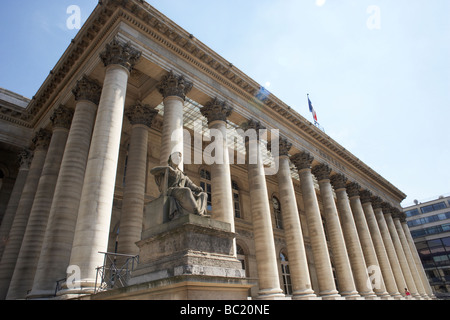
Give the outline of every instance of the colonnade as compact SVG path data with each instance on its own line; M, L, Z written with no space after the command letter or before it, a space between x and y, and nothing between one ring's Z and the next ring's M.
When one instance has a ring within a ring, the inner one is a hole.
M73 91L76 102L74 112L63 106L57 108L51 119L53 131L40 130L33 140L33 158L29 152L22 154L22 165L8 205L0 234L8 240L0 245L0 299L29 299L50 298L54 296L56 282L80 271L74 281L67 281L57 294L61 297L94 293L97 267L103 265L103 256L98 253L107 250L123 119L125 115L132 125L126 182L123 194L123 204L118 245L119 252L136 255L140 252L135 243L140 240L145 189L148 130L157 112L149 106L138 102L125 110L125 100L129 75L142 54L127 44L113 40L100 55L106 69L103 87L87 77L80 79ZM325 163L313 166L314 157L306 151L290 155L292 144L282 136L279 146L279 169L277 175L293 291L292 299L380 299L404 297L404 291L407 287L414 298L427 299L433 295L422 267L403 215L399 211L354 183L349 183L344 175L335 172ZM247 154L256 155L256 162L248 162L248 175L259 287L259 299L277 299L285 297L280 285L269 201L259 138L246 142ZM226 137L226 122L233 109L225 102L213 99L200 110L208 120L209 128L222 132L222 161L211 165L213 218L230 224L235 232L230 169ZM193 86L182 77L170 73L159 83L158 90L163 97L164 111L160 163L166 165L172 151L183 151L183 108L186 96ZM317 291L313 291L295 193L290 170L290 163L294 164L299 174L307 227L318 283ZM264 129L259 121L248 119L244 126L248 129ZM318 179L322 206L321 211L312 176ZM336 271L338 288L333 277L330 249Z

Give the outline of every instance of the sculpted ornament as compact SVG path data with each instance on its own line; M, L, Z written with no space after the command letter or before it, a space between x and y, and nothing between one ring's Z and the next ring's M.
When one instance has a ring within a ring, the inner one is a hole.
M142 102L138 101L137 103L130 107L125 111L125 114L129 120L132 125L141 124L145 125L150 128L152 126L153 120L158 113L158 111L146 104L145 106Z
M167 195L169 200L169 219L173 220L185 214L193 214L201 216L207 216L207 202L208 196L201 187L196 186L179 168L178 165L182 158L181 153L175 152L169 157L168 166L157 167L152 169L150 173L155 176L155 180L161 192L162 193Z
M216 98L214 100L209 102L200 110L203 116L207 118L208 122L210 123L217 120L224 121L226 121L229 116L231 115L232 111L232 107L227 105L225 101L221 101Z
M40 129L35 135L32 141L34 149L34 150L39 149L46 149L49 147L50 141L52 135L51 132L45 129Z
M162 81L158 84L157 88L163 97L166 98L170 96L177 96L184 100L186 99L186 95L192 90L193 84L186 81L183 76L175 76L171 70L168 75L163 76Z
M131 46L130 42L123 44L117 39L115 38L111 43L107 44L105 50L99 55L106 67L115 64L120 65L126 68L130 73L140 58L142 53L136 50Z
M330 181L333 186L335 190L346 188L346 185L348 178L341 174L336 174L332 176L331 175Z
M62 105L56 109L50 119L54 128L64 128L68 129L70 128L73 115L73 111Z
M298 153L291 157L291 160L299 171L305 169L311 169L312 163L314 159L314 157L309 153L305 151L305 152Z
M97 105L99 104L102 88L96 81L92 80L85 76L77 82L76 86L72 92L74 95L76 101L85 100L89 101Z
M315 166L312 170L312 172L316 177L318 181L327 180L325 179L330 179L331 170L330 166L329 168L326 164L322 164Z

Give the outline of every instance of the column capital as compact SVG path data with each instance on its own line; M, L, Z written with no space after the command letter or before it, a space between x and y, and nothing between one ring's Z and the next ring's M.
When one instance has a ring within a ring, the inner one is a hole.
M87 100L97 105L99 104L102 88L98 82L90 79L86 76L83 76L82 79L78 80L76 85L72 92L74 95L76 101Z
M362 190L360 193L361 203L366 203L371 202L373 197L372 198L372 193L368 190Z
M373 196L371 200L373 209L382 209L382 206L383 202L381 198L377 196Z
M73 111L63 105L60 105L54 112L50 118L50 120L52 123L53 128L63 128L68 129L70 128L73 116Z
M359 197L360 195L360 191L361 187L358 183L354 182L352 182L347 185L347 191L349 198L357 196Z
M289 156L289 152L291 149L293 145L293 144L289 142L286 138L280 136L279 139L278 157L279 156ZM268 143L268 150L272 151L272 144L270 140Z
M389 215L393 213L393 209L391 205L389 203L383 202L382 205L383 214L385 215Z
M311 169L314 158L309 152L303 151L305 152L298 153L291 157L291 161L296 167L298 171L305 169Z
M245 122L240 125L240 128L245 131L252 130L254 131L256 135L256 139L260 139L260 130L265 130L266 128L258 121L253 119L249 119L249 120Z
M20 153L18 157L19 159L20 168L24 168L29 169L33 158L33 153L28 149L23 149Z
M106 45L105 49L100 55L100 57L106 67L113 64L120 65L126 68L130 73L140 58L142 53L132 47L130 42L126 43L121 43L116 37L113 41Z
M180 75L181 76L176 76L171 70L167 75L163 76L159 84L158 84L157 88L160 93L164 98L164 99L170 96L175 96L179 97L184 100L186 99L186 95L192 90L193 84L185 80L184 76Z
M331 184L332 184L335 190L344 189L346 188L347 178L347 177L342 174L335 174L330 177Z
M46 149L49 147L50 141L52 135L51 132L45 129L40 129L35 135L33 139L32 140L33 146L33 150L42 149Z
M201 113L208 121L208 123L212 123L212 122L217 120L224 121L224 123L231 114L233 110L234 109L230 106L224 101L219 100L215 97L213 100L206 103L204 107L200 109Z
M320 181L328 179L330 179L331 169L328 165L324 164L320 164L318 165L313 167L312 170L313 175L316 176L317 180Z
M398 209L396 208L392 208L392 215L393 219L400 219L401 221L402 215L403 213Z
M153 122L153 120L158 113L158 111L151 107L147 104L143 105L141 101L137 101L134 105L130 106L125 112L126 116L132 125L141 124L145 125L150 128Z

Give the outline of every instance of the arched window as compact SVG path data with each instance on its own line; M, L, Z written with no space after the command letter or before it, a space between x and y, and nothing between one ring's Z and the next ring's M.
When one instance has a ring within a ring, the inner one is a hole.
M275 224L276 228L281 229L283 229L281 211L281 205L278 199L274 195L272 198L272 202L275 220Z
M246 260L246 256L244 251L241 246L237 245L236 244L236 249L237 259L241 262L242 266L242 268L245 272L246 276L248 276L248 270Z
M200 187L206 192L208 196L207 203L207 211L210 212L212 211L212 207L211 184L211 176L210 172L204 169L201 169L200 174L201 178L200 183Z
M292 287L290 271L289 266L288 257L283 251L281 252L280 253L281 267L283 282L283 288L286 295L292 295Z
M242 215L240 201L239 188L236 182L235 183L233 180L232 185L233 202L235 218L243 218Z

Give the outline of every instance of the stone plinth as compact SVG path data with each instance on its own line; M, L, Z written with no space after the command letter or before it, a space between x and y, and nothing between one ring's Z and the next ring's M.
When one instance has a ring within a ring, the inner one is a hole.
M139 265L133 273L131 284L135 284L177 276L188 275L215 276L231 278L245 278L245 274L240 261L233 257L233 241L235 234L230 231L230 224L194 215L185 215L168 223L155 226L143 232L141 241L137 243L140 250Z

